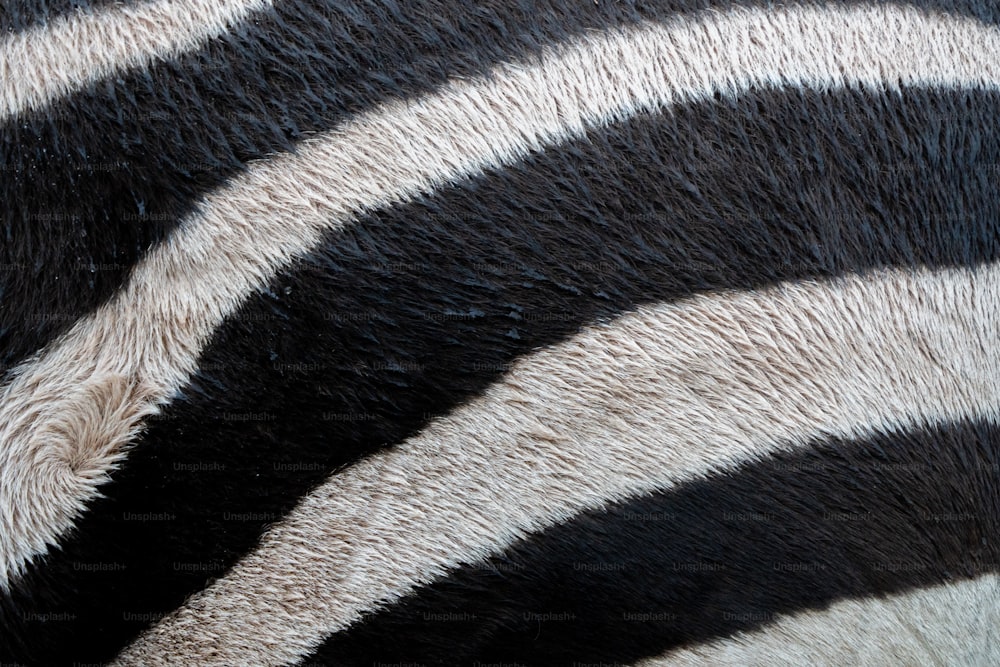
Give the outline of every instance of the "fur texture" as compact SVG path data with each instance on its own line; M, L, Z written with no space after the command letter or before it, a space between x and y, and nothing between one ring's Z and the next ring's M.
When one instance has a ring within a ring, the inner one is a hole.
M472 663L493 660L528 663L627 662L688 641L742 635L678 654L711 662L742 655L745 663L766 664L774 656L792 657L800 651L828 664L843 664L847 655L886 650L884 661L913 664L951 662L988 664L998 631L989 622L1000 614L995 576L997 548L975 538L998 530L994 492L999 477L995 454L982 448L997 437L997 426L989 421L973 420L898 431L887 430L850 441L824 435L740 465L728 475L710 475L583 513L519 541L485 561L469 562L330 638L312 659L337 664L412 661L427 664ZM905 611L913 589L946 580L956 588L926 594L949 605L929 623L900 623L907 615L884 617L876 627L865 627L879 607ZM877 650L870 641L894 623L900 626ZM923 499L919 506L894 492L903 486ZM855 613L852 633L830 631ZM845 599L858 601L842 612L824 609ZM965 608L949 621L946 612L964 601ZM974 617L975 632L966 634L962 625ZM951 491L958 483L967 489L960 499ZM978 657L973 661L955 660L961 654ZM689 604L694 590L701 604ZM926 507L948 508L933 514ZM768 628L777 620L787 627Z
M0 365L12 367L111 297L137 261L190 213L199 199L258 160L289 151L311 134L331 130L348 117L387 101L405 99L427 92L454 78L479 77L500 62L529 60L550 47L597 31L688 17L702 10L760 4L749 0L661 0L651 3L550 0L528 3L486 0L472 4L447 0L336 0L284 0L198 49L100 81L0 125L4 143L4 205L5 243L0 244ZM907 6L998 24L1000 6L985 0L922 0ZM21 0L1 6L16 18L31 11L49 17L51 1ZM847 0L845 6L873 4Z
M882 664L913 665L934 664L991 665L1000 659L1000 582L995 574L890 596L844 600L823 611L787 618L774 618L766 629L738 635L731 639L689 649L684 649L637 663L640 667L730 666L734 667L775 665L792 667L806 663L833 667L846 664ZM911 621L916 616L923 622L918 626Z
M746 10L663 25L654 24L564 45L535 65L499 67L487 80L449 85L434 95L364 114L321 139L308 142L292 155L260 163L204 200L197 213L136 267L120 294L94 314L82 319L39 359L22 366L0 396L1 461L22 472L19 480L0 489L0 505L30 507L29 521L0 514L0 584L59 539L116 460L115 455L153 403L163 403L185 383L211 333L239 304L296 256L316 246L324 230L345 224L353 213L386 206L487 168L508 164L549 145L565 142L613 119L721 93L734 96L752 86L785 85L824 87L937 84L972 87L1000 85L1000 31L972 20L930 17L911 9L881 8ZM28 464L42 444L57 455L89 462L82 476L56 483L45 458ZM75 439L73 425L81 416L112 411L122 416L86 438ZM121 383L118 373L140 387L118 407L96 402L111 391L103 382ZM201 18L217 31L249 6L238 2L231 10ZM943 53L959 53L969 43L980 56L928 58L924 45L933 39ZM62 407L45 414L58 395L77 385L88 388L60 400ZM819 44L783 38L803 26ZM136 59L125 53L106 56L133 66ZM185 31L164 19L166 36ZM101 64L84 65L84 71L104 74ZM16 90L31 89L31 73L21 87ZM164 300L156 296L164 291L177 297ZM14 43L12 54L26 50Z
M854 656L870 614L898 613L878 622L919 645L885 641L871 649L881 662L988 661L995 604L997 331L1000 131L1000 9L978 1L767 3L689 0L654 3L477 3L362 1L170 2L9 5L1 47L5 239L0 244L0 353L7 368L0 394L0 660L45 664L106 661L122 650L120 664L458 663L759 662L778 643L823 664ZM936 605L976 608L978 623L948 622ZM683 516L679 525L627 517ZM724 565L728 570L671 566L674 562ZM718 521L721 513L771 518Z
M1000 351L956 345L965 335L979 340L998 326L1000 267L989 267L973 282L966 272L841 279L836 286L784 285L772 291L713 296L638 311L521 360L479 399L434 422L415 437L335 475L264 536L260 548L140 639L120 660L120 664L154 664L162 660L205 661L204 646L212 645L214 663L289 664L324 638L461 564L474 564L526 537L606 504L710 476L720 476L744 462L808 445L820 433L861 439L874 431L901 431L968 418L995 421L1000 414ZM486 655L456 655L462 664L497 658L565 663L585 659L568 649L592 628L574 628L550 655L536 637L523 654L504 655L514 644L494 636ZM542 605L566 604L576 585L542 576L558 589ZM894 548L884 529L875 548L903 557L911 545L904 539ZM395 659L424 660L410 641ZM266 613L268 626L250 634L238 632ZM535 582L509 599L531 600L541 584ZM637 554L636 546L616 540L609 550ZM687 512L699 535L710 522ZM666 548L655 542L644 565L656 568L652 555ZM596 581L578 608L583 615ZM448 591L476 589L463 582ZM917 406L908 400L914 395L927 397ZM543 554L560 553L559 547L541 548ZM289 596L287 591L309 591L309 595ZM603 627L602 637L621 636Z
M145 2L103 11L83 13L55 20L51 24L9 36L0 44L0 122L42 108L57 98L84 88L93 83L197 47L245 19L253 12L269 6L268 0L161 0L157 2Z

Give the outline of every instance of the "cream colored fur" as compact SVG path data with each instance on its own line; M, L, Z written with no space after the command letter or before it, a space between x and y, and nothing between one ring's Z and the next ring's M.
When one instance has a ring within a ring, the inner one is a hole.
M154 2L138 2L90 13L81 13L56 19L52 23L7 36L0 43L0 121L41 108L58 98L73 93L103 78L181 54L219 36L255 12L270 6L274 0L161 0Z
M719 90L735 95L754 86L840 87L858 85L880 88L908 85L997 86L1000 81L1000 29L965 18L925 14L911 8L888 5L876 7L737 9L583 38L552 51L539 61L500 66L483 80L459 81L423 98L386 105L300 146L299 151L262 162L203 200L198 211L136 268L121 293L16 372L0 394L0 589L67 531L146 417L185 384L214 328L296 256L311 249L327 231L349 223L356 213L406 199L491 166L512 163L537 150L635 113L704 98ZM130 24L154 26L150 43L176 42L174 23L122 18ZM84 21L113 21L147 9L112 9ZM0 76L1 85L31 90L37 78ZM16 49L6 40L0 50L8 76ZM68 60L62 51L37 66L51 68ZM84 432L78 427L88 415L100 415ZM35 99L35 93L18 92L11 99ZM219 7L250 7L228 3Z
M479 399L438 420L410 440L337 473L308 497L230 572L151 629L120 657L118 665L160 665L172 660L195 664L281 665L305 655L324 638L454 568L499 553L515 541L607 503L674 486L831 435L850 438L966 418L1000 419L1000 347L992 344L1000 323L1000 264L976 270L881 274L822 283L785 284L766 291L721 293L646 308L585 330L566 342L522 359Z

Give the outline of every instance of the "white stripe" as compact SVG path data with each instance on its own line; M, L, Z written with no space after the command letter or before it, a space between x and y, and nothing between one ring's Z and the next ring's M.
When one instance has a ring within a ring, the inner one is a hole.
M518 539L564 521L585 510L678 484L831 434L849 438L970 417L997 420L1000 415L1000 346L993 344L1000 322L1000 264L976 271L897 272L840 280L830 284L793 284L766 291L719 294L650 307L588 329L564 343L521 360L479 399L435 422L414 438L336 474L263 537L261 546L226 575L151 630L124 654L120 664L164 665L167 658L193 664L280 664L296 659L382 602L392 601L454 567L496 554Z
M700 99L722 90L732 94L760 85L826 88L856 84L881 89L901 84L997 87L1000 82L1000 29L970 19L922 13L906 6L743 9L587 37L548 54L541 63L500 66L486 79L449 85L434 95L367 113L284 156L261 163L202 202L200 210L138 266L116 299L80 321L40 358L22 367L0 396L0 589L33 557L46 551L71 525L151 405L165 402L185 383L212 331L246 299L294 257L316 245L324 232L347 223L357 212L402 200L491 166L513 163L534 150L579 136L586 130L649 109Z
M92 83L130 69L146 67L158 60L175 57L221 35L254 12L270 6L273 0L161 0L157 2L142 2L63 17L20 33L7 36L0 43L0 123L26 111L34 110L81 89Z
M994 667L1000 663L1000 579L993 573L977 578L886 597L841 601L825 610L780 617L759 631L744 633L720 641L672 652L660 657L637 663L636 667L797 667L802 665L837 667L848 665L910 666L917 665L952 665Z

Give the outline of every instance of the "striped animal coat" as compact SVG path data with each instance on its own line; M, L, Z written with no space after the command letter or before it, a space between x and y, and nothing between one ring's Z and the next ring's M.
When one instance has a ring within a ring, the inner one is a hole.
M1000 4L987 0L586 0L5 0L0 13L0 665L239 665L997 665L1000 658Z

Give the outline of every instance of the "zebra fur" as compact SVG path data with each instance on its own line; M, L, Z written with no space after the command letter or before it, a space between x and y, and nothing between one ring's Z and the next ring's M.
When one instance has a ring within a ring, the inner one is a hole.
M6 239L0 246L0 344L6 369L0 398L0 661L29 664L795 664L800 663L993 664L998 638L997 525L998 293L1000 13L984 2L717 2L492 4L161 0L35 12L14 4L0 53Z

